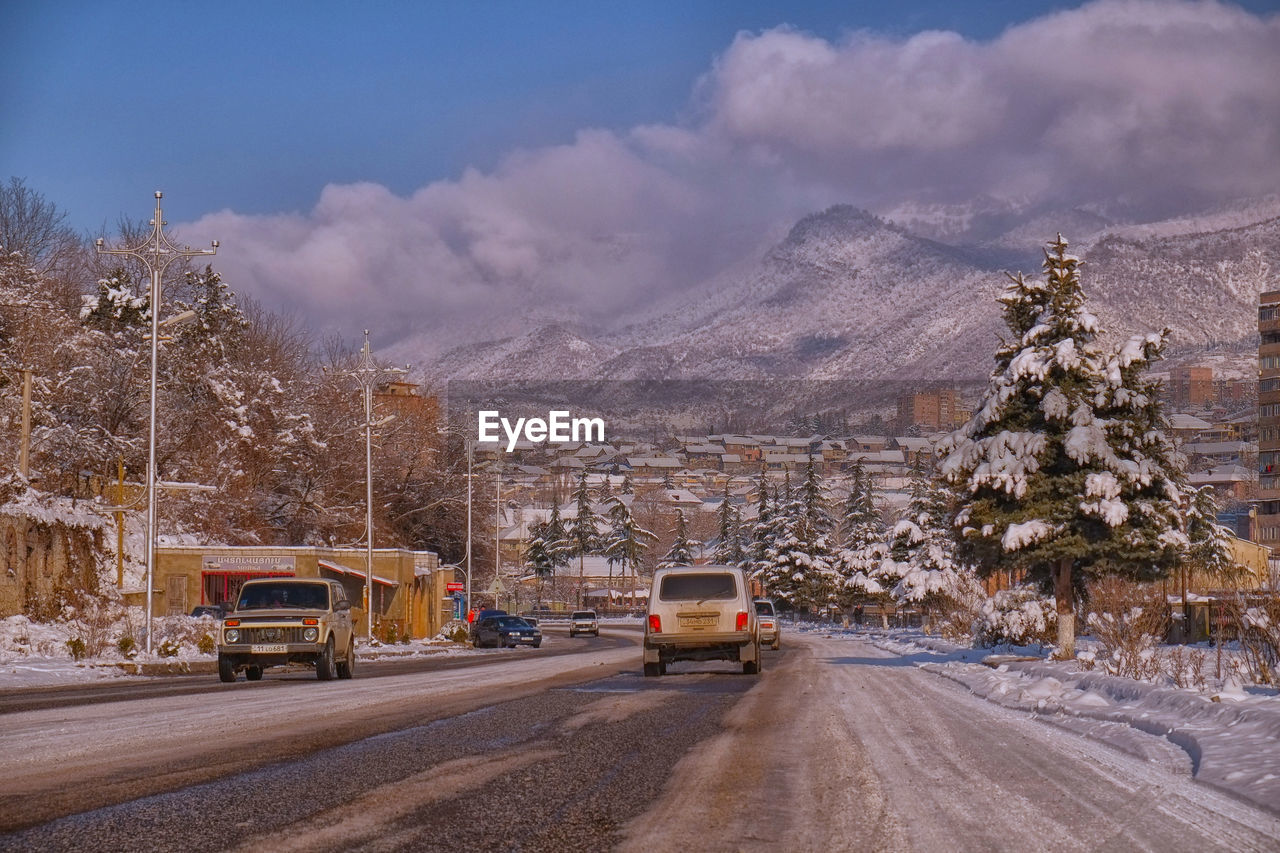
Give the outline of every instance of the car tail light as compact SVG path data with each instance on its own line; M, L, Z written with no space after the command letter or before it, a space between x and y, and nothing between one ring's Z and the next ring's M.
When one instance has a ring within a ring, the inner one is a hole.
M744 611L740 611L737 615L736 620L736 625L735 630L746 630L748 625L748 613Z
M302 621L304 625L318 625L318 619L312 618L306 618Z
M236 619L229 619L224 621L224 627L236 627L240 625L240 620Z
M648 617L649 630L656 633L661 633L661 620L659 615L655 614L650 614Z

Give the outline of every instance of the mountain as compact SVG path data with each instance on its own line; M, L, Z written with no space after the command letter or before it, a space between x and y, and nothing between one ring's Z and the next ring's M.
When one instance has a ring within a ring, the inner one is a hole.
M1256 350L1256 308L1259 291L1280 287L1280 204L1266 200L1194 217L1142 225L1116 225L1102 215L1083 210L1057 212L995 209L974 213L917 211L908 227L852 207L839 206L802 218L777 245L692 292L683 303L664 305L661 314L609 329L585 329L563 322L540 324L520 334L452 349L435 362L439 375L474 379L675 379L876 380L977 379L985 376L1003 326L995 299L1006 283L1005 269L1038 275L1041 245L1062 230L1085 261L1081 277L1091 308L1114 341L1167 326L1172 330L1172 352L1185 361L1209 351L1249 358ZM983 237L975 242L945 241L916 233L924 230L936 236ZM1057 222L1082 231L1079 238Z

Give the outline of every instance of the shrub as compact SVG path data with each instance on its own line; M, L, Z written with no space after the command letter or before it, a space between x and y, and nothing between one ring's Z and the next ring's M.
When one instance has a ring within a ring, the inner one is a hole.
M118 640L116 646L121 655L129 659L133 658L136 653L136 641L132 635L126 634Z
M1056 630L1057 615L1054 602L1042 596L1032 588L1016 587L1011 589L999 591L983 604L976 623L975 640L981 646L1046 644L1050 643Z
M84 641L78 636L67 641L66 645L74 661L79 661L87 657L88 653Z
M1149 681L1161 675L1164 667L1155 649L1168 624L1167 605L1158 588L1141 585L1118 578L1104 578L1090 585L1087 623L1092 634L1102 646L1103 655L1099 663L1111 674Z
M200 653L205 654L211 654L215 652L216 648L216 642L211 634L206 633L201 636L197 642L197 648Z
M179 654L181 647L179 643L166 639L157 648L157 654L161 657L175 657Z

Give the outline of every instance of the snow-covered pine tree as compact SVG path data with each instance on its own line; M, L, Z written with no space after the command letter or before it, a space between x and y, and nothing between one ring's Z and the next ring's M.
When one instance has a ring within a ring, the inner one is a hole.
M596 552L600 546L601 536L599 528L599 520L594 510L592 496L586 481L586 472L579 475L579 480L572 497L575 504L576 513L567 526L566 530L568 537L573 542L573 552L579 559L578 604L581 605L581 596L585 582L585 556Z
M694 560L694 547L688 536L687 523L682 509L677 509L676 514L673 544L657 565L661 568L692 565Z
M1159 412L1158 401L1147 397L1140 372L1159 351L1159 335L1137 348L1131 344L1109 359L1094 346L1099 324L1087 310L1079 279L1079 260L1068 252L1061 235L1045 249L1044 280L1030 281L1014 275L1000 298L1010 336L996 352L996 364L983 399L971 421L944 441L942 473L961 495L955 522L960 534L960 556L987 574L1009 566L1026 570L1029 579L1053 590L1058 614L1058 655L1074 657L1075 594L1085 572L1115 572L1137 577L1155 577L1186 541L1175 518L1179 491L1166 459L1145 452L1152 444L1150 419Z
M736 516L735 509L730 500L728 486L726 485L721 502L717 510L718 522L717 543L712 555L712 562L719 565L737 565L742 557L738 526L735 520Z
M634 606L636 572L645 552L659 539L654 533L641 527L632 514L624 496L614 496L608 505L607 516L611 527L602 551L611 563L620 565L625 577L630 571L630 589L632 602Z
M634 484L630 470L629 470L624 473L622 485L621 486L621 493L624 495L630 495L634 493Z
M807 461L804 479L800 489L806 517L816 533L825 537L829 536L835 524L828 503L821 477L815 464L814 454L810 453Z
M1185 529L1189 544L1186 560L1190 568L1226 584L1236 583L1246 571L1233 557L1230 530L1217 522L1217 503L1212 486L1204 486L1198 489L1189 489L1185 491L1186 502Z
M875 488L860 459L855 461L850 472L849 494L842 508L841 531L842 543L833 566L838 575L839 599L844 606L864 596L878 595L885 590L871 577L883 559L886 551L886 532L875 502Z
M919 606L930 623L936 611L953 601L975 602L982 591L972 570L957 558L950 507L951 496L936 478L932 459L926 461L922 454L912 467L911 498L904 517L897 522L888 543L887 553L875 576L882 586L887 589L896 605L913 604Z

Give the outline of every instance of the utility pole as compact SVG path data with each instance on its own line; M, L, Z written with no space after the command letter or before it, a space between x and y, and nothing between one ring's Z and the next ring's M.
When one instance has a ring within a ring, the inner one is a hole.
M370 643L374 643L373 622L374 598L373 593L373 507L372 464L372 429L390 420L393 415L374 424L373 419L373 391L376 385L386 381L393 376L407 373L409 368L381 367L373 358L369 338L369 329L364 329L364 342L356 367L344 374L357 380L363 390L366 474L366 581L365 589L367 635Z
M148 461L146 479L147 502L146 569L146 653L151 654L153 643L152 619L153 615L153 593L155 569L156 493L157 371L162 305L162 278L169 265L179 259L215 254L220 242L212 240L212 248L198 250L175 246L163 232L164 224L161 204L162 192L158 190L154 194L156 201L151 234L135 247L106 249L102 238L97 238L96 245L99 254L131 256L146 266L150 273L149 310L151 318L148 450Z
M469 436L466 440L467 482L467 510L465 554L466 574L466 599L465 603L466 613L470 613L472 606L472 591L471 587L472 567L472 475L473 443Z

